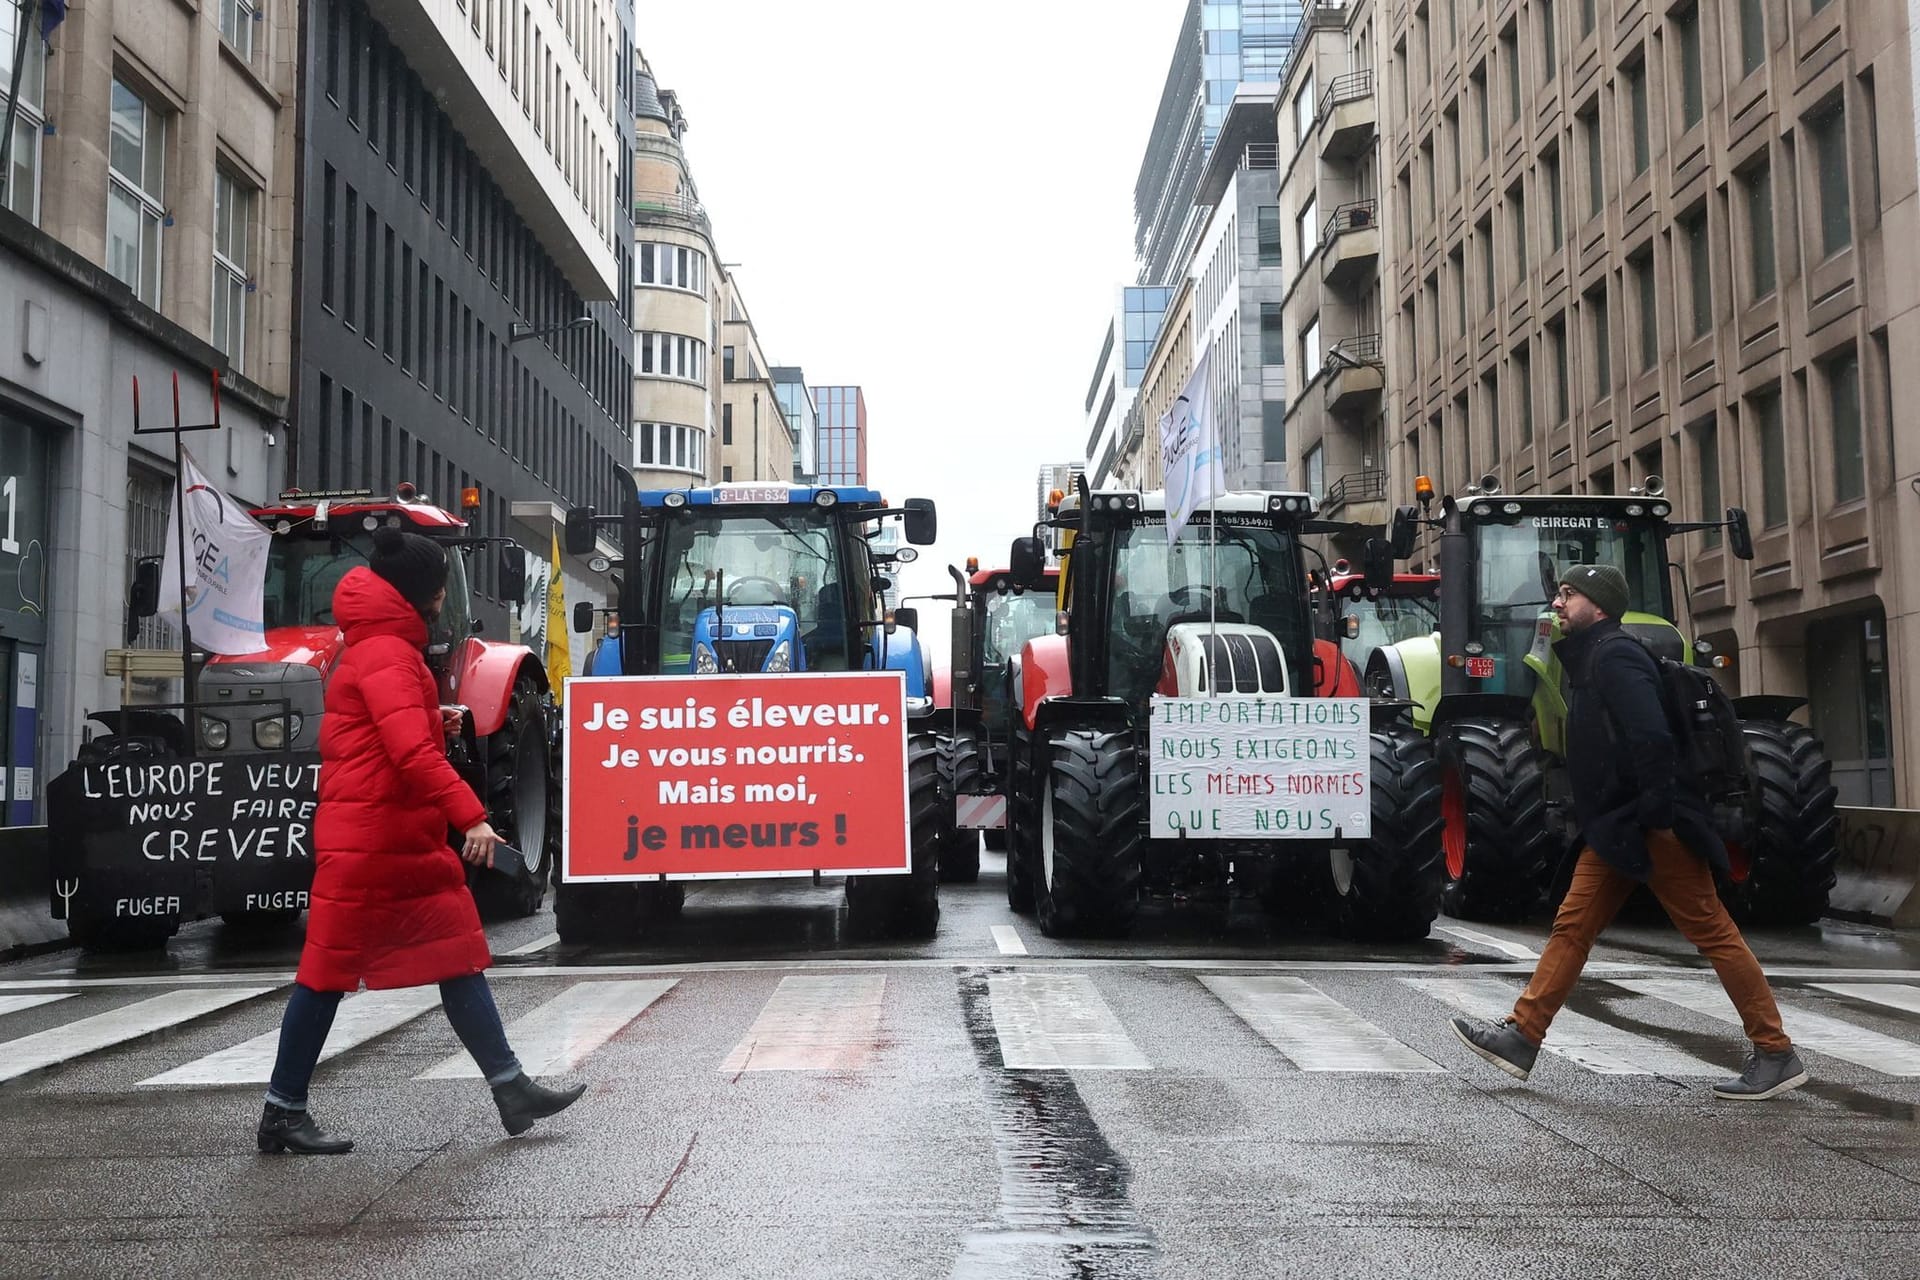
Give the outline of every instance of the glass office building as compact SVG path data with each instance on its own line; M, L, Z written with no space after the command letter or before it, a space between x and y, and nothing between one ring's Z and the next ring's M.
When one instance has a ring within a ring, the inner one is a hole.
M824 486L841 485L865 485L867 473L866 443L867 435L866 409L862 389L857 386L823 386L811 388L817 416L816 464L818 468L817 483Z

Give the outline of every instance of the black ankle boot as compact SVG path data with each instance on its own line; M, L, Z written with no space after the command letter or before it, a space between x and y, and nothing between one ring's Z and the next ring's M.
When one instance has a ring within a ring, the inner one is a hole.
M530 1128L535 1121L560 1112L580 1098L586 1089L584 1083L565 1090L548 1089L523 1073L492 1089L504 1128L511 1135L518 1135Z
M354 1144L351 1140L329 1139L321 1130L306 1110L293 1111L267 1102L257 1132L258 1149L264 1153L289 1153L303 1155L320 1155L343 1154L351 1151Z

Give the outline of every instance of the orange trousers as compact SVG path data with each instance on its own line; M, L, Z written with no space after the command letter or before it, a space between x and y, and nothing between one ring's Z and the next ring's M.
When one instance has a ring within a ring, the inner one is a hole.
M1773 995L1759 964L1720 901L1710 867L1673 834L1649 832L1646 843L1653 867L1647 884L1681 933L1712 965L1741 1018L1748 1038L1761 1049L1776 1052L1791 1047ZM1514 1024L1530 1042L1541 1044L1551 1021L1574 988L1596 938L1609 925L1638 884L1588 848L1583 850L1536 970L1514 1009Z

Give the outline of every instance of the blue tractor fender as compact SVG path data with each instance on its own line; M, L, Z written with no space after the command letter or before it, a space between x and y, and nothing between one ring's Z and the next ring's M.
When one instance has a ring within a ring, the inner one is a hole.
M603 638L592 652L585 674L591 676L618 676L624 674L619 635L611 635Z
M906 695L909 699L931 698L930 673L924 647L915 633L903 627L897 627L890 636L881 627L875 627L869 634L868 668L875 670L897 670L905 673Z

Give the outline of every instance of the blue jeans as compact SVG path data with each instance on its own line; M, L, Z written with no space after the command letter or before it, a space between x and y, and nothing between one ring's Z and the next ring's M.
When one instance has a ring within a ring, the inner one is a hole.
M276 1061L266 1096L267 1102L291 1110L305 1110L309 1085L343 993L318 991L296 983L283 1017ZM506 1040L502 1023L484 974L475 973L439 983L443 1010L461 1041L490 1085L499 1085L521 1073L521 1065Z

